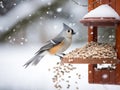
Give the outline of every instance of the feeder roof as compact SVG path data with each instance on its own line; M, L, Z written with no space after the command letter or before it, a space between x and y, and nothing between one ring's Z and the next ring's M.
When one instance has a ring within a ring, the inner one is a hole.
M105 4L98 6L98 7L93 10L92 10L84 16L82 20L79 21L84 24L86 26L117 26L115 25L120 23L120 17L116 11L111 7L107 4Z
M120 17L116 11L110 6L108 4L104 4L99 6L98 7L93 10L92 10L83 17L84 19L87 18L100 17L111 17L116 19L120 19Z

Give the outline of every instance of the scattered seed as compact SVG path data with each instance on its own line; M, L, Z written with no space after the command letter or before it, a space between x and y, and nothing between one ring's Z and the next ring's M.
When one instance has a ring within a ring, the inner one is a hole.
M77 80L76 82L75 80L75 84L78 84Z
M49 67L48 71L52 70L50 69Z
M57 65L55 66L51 69L49 67L48 71L52 71L54 75L53 76L52 80L54 84L54 87L58 90L62 90L63 86L62 88L62 83L60 82L64 82L67 83L67 87L65 88L69 89L71 85L70 84L71 75L70 74L72 71L76 69L76 67L75 67L71 64L62 64L62 66L59 62L55 64ZM64 76L65 74L65 78ZM66 76L67 74L67 78Z
M71 78L71 76L68 76L68 78Z
M79 87L76 87L76 90L79 90Z
M68 90L70 88L70 84L68 84L67 87Z
M67 83L69 83L69 80L66 80Z

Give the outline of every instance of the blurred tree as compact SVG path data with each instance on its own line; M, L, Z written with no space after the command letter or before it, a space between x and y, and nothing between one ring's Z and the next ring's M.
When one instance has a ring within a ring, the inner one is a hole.
M4 15L13 8L19 3L23 0L0 0L0 15Z
M60 6L61 6L67 2L68 1L63 0L57 1L59 0L55 0L52 4L51 2L51 5L47 5L43 7L38 9L35 13L30 16L29 15L25 18L22 20L21 20L13 26L14 27L9 28L9 30L5 32L3 34L2 33L0 37L0 41L2 41L2 42L9 38L11 37L9 36L16 34L14 31L14 29L17 33L18 32L20 31L22 33L20 30L23 30L23 28L26 28L24 27L28 25L32 22L29 21L33 21L37 18L41 16L44 16L45 18L46 14L46 12L50 10L49 9L54 12L55 10L56 12L56 8ZM3 15L9 11L9 10L13 8L15 3L20 3L20 1L24 1L26 0L22 0L18 1L20 0L4 0L4 2L2 1L4 4L4 8L1 8L0 13L2 15ZM47 15L48 18L51 18L51 16L49 15ZM40 34L44 37L44 33ZM24 36L25 32L24 30L24 33L22 36ZM30 0L28 0L26 1L29 1ZM54 14L56 14L55 12Z

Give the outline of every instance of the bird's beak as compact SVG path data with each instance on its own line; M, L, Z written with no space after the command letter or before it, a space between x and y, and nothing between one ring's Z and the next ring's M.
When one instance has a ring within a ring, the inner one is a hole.
M77 33L73 31L72 34L73 35L75 35Z

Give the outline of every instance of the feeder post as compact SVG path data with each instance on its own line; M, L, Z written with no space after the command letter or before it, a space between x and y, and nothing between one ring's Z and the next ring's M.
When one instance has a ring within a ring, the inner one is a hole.
M95 41L93 42L97 42L97 27L93 26L88 26L88 42ZM89 64L88 67L89 67L88 70L88 75L89 81L87 82L92 83L94 82L93 72L94 74L93 70L94 72L94 66L96 65L92 64ZM94 0L88 0L88 11L89 11L93 10L95 5L93 3L96 1Z
M118 59L120 59L120 24L117 25L116 34L116 48ZM120 63L116 65L116 84L120 84ZM119 7L120 3L120 0L116 0L116 10L119 15L120 15L120 5Z

